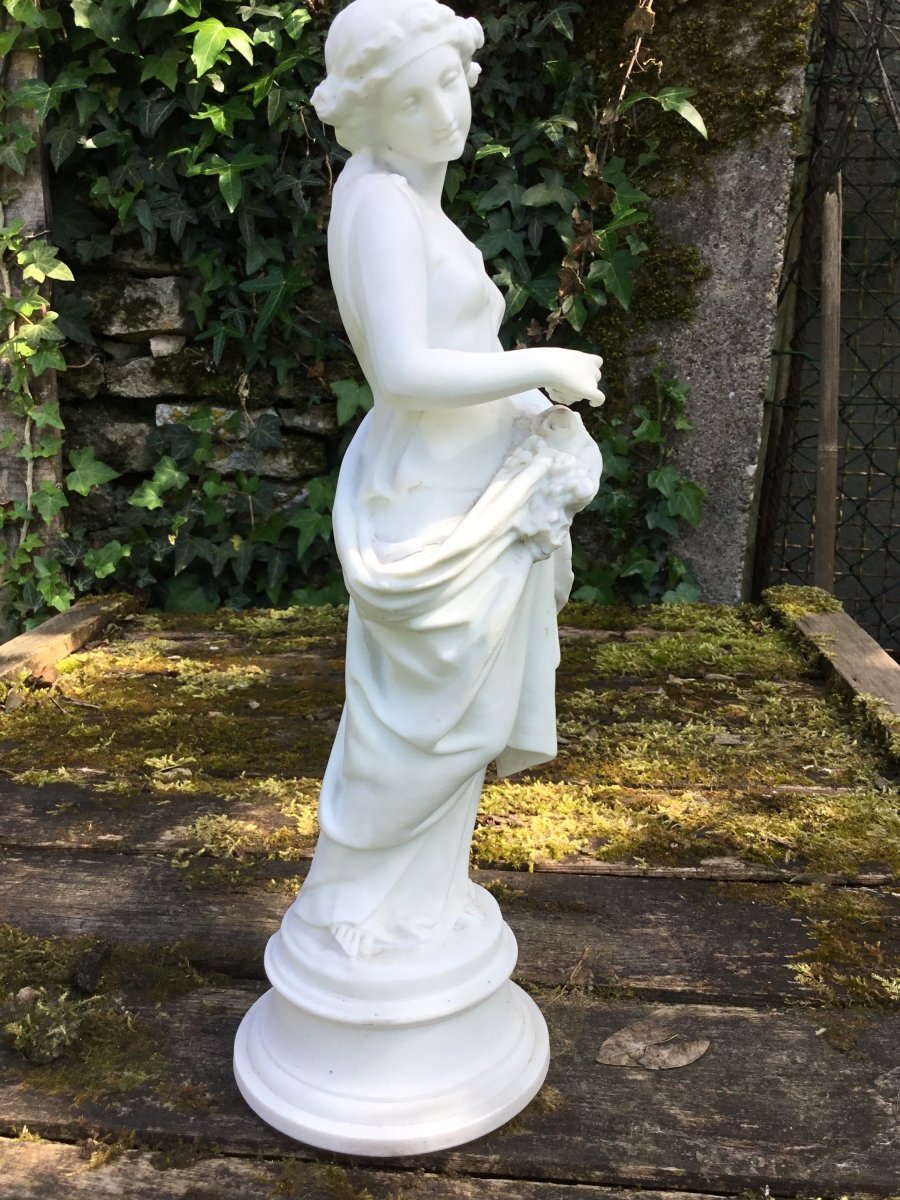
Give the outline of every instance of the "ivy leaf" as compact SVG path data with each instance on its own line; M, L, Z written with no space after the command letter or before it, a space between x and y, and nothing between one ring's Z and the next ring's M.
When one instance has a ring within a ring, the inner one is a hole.
M100 40L126 53L138 53L138 46L131 34L131 5L103 3L92 0L70 0L76 26L90 31Z
M138 127L145 137L152 138L166 119L180 102L174 98L162 99L155 97L144 95L139 98L135 107L135 112L138 119Z
M229 164L218 173L218 183L221 194L230 213L234 213L241 199L243 192L243 181L239 170Z
M68 127L60 126L49 131L45 136L49 146L50 159L54 168L58 169L61 165L72 153L78 144L78 139L74 130Z
M639 423L631 434L634 442L655 445L661 444L662 438L662 429L659 421L651 417L647 408L643 405L636 405L633 410L634 414L639 418ZM677 473L673 467L664 467L652 472L648 480L649 486L658 490L668 497L671 493L670 489L675 486L670 481L669 472L677 480Z
M359 410L366 411L372 408L373 398L371 390L367 384L360 384L353 379L335 381L329 384L331 390L337 398L337 420L339 425L346 425L355 415Z
M588 283L601 282L608 293L617 299L626 312L630 305L633 289L633 268L640 260L627 249L615 249L609 257L593 263L587 277Z
M141 77L141 83L151 79L157 79L172 92L176 91L178 80L178 69L185 56L184 52L180 49L175 47L168 47L161 55L149 55L144 61L144 65Z
M227 41L236 51L244 57L248 64L253 65L253 48L251 40L246 32L236 27L228 27L226 30Z
M245 439L247 445L253 449L262 450L281 447L283 443L281 431L281 421L275 413L263 412L258 415L253 422Z
M14 249L18 249L21 245L21 234L25 227L25 221L22 219L14 219L5 227L0 227L0 252L5 252Z
M672 536L678 536L679 528L677 521L668 510L668 505L662 502L654 508L649 510L645 516L645 523L648 529L660 529Z
M310 281L301 264L292 264L285 273L280 267L274 267L262 278L244 281L240 286L244 291L265 293L265 298L258 312L252 340L257 341L276 316L284 316L286 309L286 302L292 294L310 285Z
M698 485L686 480L682 480L678 493L669 502L670 511L676 516L681 517L693 525L699 525L702 515L702 503L706 491Z
M302 559L317 538L330 539L332 531L331 517L327 514L316 512L310 509L304 509L297 512L286 522L287 526L298 531L296 554L298 559Z
M696 89L689 88L665 87L654 95L643 92L636 92L621 101L618 106L618 114L623 114L636 104L647 100L659 103L663 111L674 111L691 124L704 138L708 137L706 126L699 112L687 98L696 94Z
M309 508L321 513L330 513L333 508L336 490L336 475L331 475L312 478L305 485L306 497Z
M549 15L550 21L554 28L565 36L570 41L574 41L574 29L571 16L562 9L553 9Z
M180 11L191 17L198 18L201 8L201 0L149 0L140 14L139 19L157 18L167 16Z
M195 542L199 556L210 565L215 576L221 575L227 564L234 555L234 549L230 541L218 544L207 539L196 539Z
M511 153L511 149L504 145L493 142L489 142L482 146L475 152L474 161L478 161L491 156L499 155L507 159Z
M4 146L0 146L0 165L5 165L16 174L24 175L27 167L27 154L33 149L36 144L33 138L27 135L9 142Z
M188 475L180 470L172 457L165 456L157 462L152 479L144 481L128 498L127 503L136 507L146 508L150 510L161 508L163 503L162 496L167 491L184 486L188 481Z
M218 606L219 602L217 595L210 596L200 577L192 572L171 579L165 586L165 598L163 606L165 612L205 613L214 611Z
M638 576L645 587L650 586L657 573L657 563L649 554L646 548L642 546L634 546L629 552L619 573L622 578Z
M216 18L211 17L201 21L197 21L183 28L181 32L185 34L195 33L191 54L191 58L198 78L210 71L228 41L228 31L225 25Z
M33 110L39 123L43 124L54 104L54 91L47 83L39 79L29 79L22 82L7 100L7 106Z
M486 212L511 204L521 203L524 190L521 185L517 183L514 174L500 180L485 192L480 195L477 200L477 207L480 212Z
M232 568L238 583L242 585L246 580L252 565L255 552L253 544L235 534L230 540L235 553L232 562Z
M541 207L558 205L567 212L571 211L576 202L577 196L569 189L565 188L561 182L550 182L546 181L526 189L521 198L521 203L528 207Z
M696 108L686 98L696 94L696 89L668 87L660 90L655 98L660 104L664 111L675 111L699 132L704 139L708 138L707 130L702 117Z
M30 414L36 428L51 427L61 430L65 428L64 424L60 416L58 408L55 405L51 407L42 407L33 409Z
M23 29L15 26L8 30L0 30L0 58L5 58L13 48L20 35L25 31Z
M311 21L311 13L304 7L297 7L293 11L286 19L284 25L284 30L287 36L296 41L299 39L305 26Z
M35 377L39 377L49 370L66 371L66 363L60 351L54 347L41 349L28 358L28 364Z
M666 604L695 603L701 598L701 589L696 583L684 580L674 589L667 590L661 597L661 603Z
M288 94L286 90L275 85L267 94L267 110L266 117L269 125L275 125L283 114L287 106L288 100Z
M677 469L671 465L665 465L649 472L647 478L648 486L662 494L666 499L670 499L676 494L680 478Z
M30 242L17 256L17 261L23 268L22 275L24 279L33 279L38 283L43 283L46 277L73 282L74 277L69 267L58 261L56 248L39 239Z
M669 463L648 473L647 480L649 486L663 495L668 502L669 513L674 517L680 517L695 525L699 523L702 513L702 502L705 492L700 486L682 478L676 468Z
M131 555L131 548L129 544L124 545L117 540L112 540L102 547L89 550L84 556L83 561L85 566L94 573L97 579L102 579L112 574L122 559Z
M200 555L200 550L197 539L189 536L180 536L176 539L173 566L173 575L178 575Z
M101 105L101 98L95 91L89 90L82 86L76 93L74 98L78 117L78 125L83 129L90 121Z
M69 503L65 496L61 487L51 480L44 480L36 491L32 493L31 501L32 507L38 512L45 523L50 524L63 507L67 507Z
M69 490L86 497L93 487L103 484L121 475L106 464L96 459L93 446L69 452L69 461L73 469L66 477L65 482Z
M239 28L226 26L216 18L211 17L184 27L181 33L195 33L191 55L198 79L208 73L216 62L228 43L252 65L253 61L253 52L252 43L246 32Z

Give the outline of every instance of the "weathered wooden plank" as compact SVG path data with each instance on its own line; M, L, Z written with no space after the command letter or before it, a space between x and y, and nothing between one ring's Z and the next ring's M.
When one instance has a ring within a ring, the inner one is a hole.
M796 626L818 649L838 676L859 696L869 698L871 717L881 721L887 734L900 741L900 666L846 612L809 613L796 619Z
M836 1048L816 1032L820 1015L799 1010L775 1012L707 1005L654 1006L545 995L539 999L550 1024L552 1059L548 1082L555 1104L539 1099L506 1128L466 1146L396 1164L425 1171L563 1183L730 1192L768 1187L773 1194L841 1195L868 1191L884 1197L900 1189L900 1167L896 1054L900 1015L873 1015L859 1031L852 1054ZM158 1047L168 1060L167 1076L206 1101L180 1110L170 1093L157 1093L151 1083L104 1103L76 1105L58 1093L27 1086L38 1075L11 1050L0 1047L0 1128L13 1134L24 1122L34 1131L59 1140L78 1140L89 1129L108 1136L135 1129L150 1144L191 1140L199 1147L266 1156L302 1153L300 1146L267 1127L242 1103L231 1076L231 1049L237 1023L263 985L201 992L154 1013ZM710 1049L688 1067L662 1071L600 1066L595 1061L599 1045L619 1028L661 1012L678 1035L708 1038Z
M709 1200L709 1194L642 1190L638 1192L596 1186L438 1175L429 1172L351 1169L312 1163L295 1157L271 1158L205 1157L183 1154L181 1159L161 1152L126 1150L110 1160L90 1167L90 1154L104 1152L95 1144L74 1145L0 1138L0 1200L45 1200L54 1195L91 1200L231 1200L282 1195L304 1200L333 1200L339 1195L375 1200Z
M223 799L212 794L143 792L132 796L116 796L72 783L52 783L39 787L0 777L0 845L12 849L62 850L72 853L99 850L123 853L172 853L179 847L191 848L195 840L189 828L202 816L223 811ZM810 875L785 865L747 863L733 857L708 857L693 865L640 865L632 862L600 861L586 855L555 862L547 859L534 864L537 872L666 879L759 882L806 882ZM229 801L226 812L234 820L252 822L265 832L273 832L286 823L272 803ZM878 887L893 882L894 876L887 871L865 871L851 875L815 873L815 881ZM756 803L758 793L748 789L747 804ZM840 794L838 789L820 789L824 795ZM632 790L636 799L643 793L638 789ZM90 769L86 769L86 784L90 779Z
M62 850L71 853L114 850L119 853L172 853L180 847L190 848L196 839L191 837L190 828L201 816L223 812L223 798L212 794L146 791L130 795L102 793L71 783L49 783L38 787L0 778L0 845L12 849ZM237 820L261 820L265 829L274 829L285 823L273 806L228 804L228 814Z
M0 647L0 680L14 680L20 672L35 673L53 665L82 646L113 620L136 608L136 603L130 596L117 594L83 601L43 622L31 630L8 641Z
M493 889L519 942L518 978L541 985L631 989L648 995L764 1003L807 995L791 971L791 958L812 946L804 926L776 904L755 904L710 883L480 871L474 877ZM244 884L246 891L214 890L159 857L95 855L45 857L41 855L7 856L0 874L0 918L30 934L45 936L91 936L111 941L155 945L183 942L188 956L199 965L239 977L262 978L263 949L291 900L290 881L306 864L265 863L262 877ZM286 882L284 890L262 890L267 880Z

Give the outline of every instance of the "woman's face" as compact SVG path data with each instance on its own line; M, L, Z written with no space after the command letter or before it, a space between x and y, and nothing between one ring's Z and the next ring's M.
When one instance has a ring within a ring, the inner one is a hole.
M463 151L471 122L471 104L470 91L459 53L455 47L446 43L437 45L401 68L379 88L373 118L376 144L387 150L422 163L441 163L459 158Z

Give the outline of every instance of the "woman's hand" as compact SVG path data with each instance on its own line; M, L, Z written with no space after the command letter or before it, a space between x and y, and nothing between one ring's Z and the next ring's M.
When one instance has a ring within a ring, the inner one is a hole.
M554 402L568 406L587 399L592 407L598 407L604 403L606 397L599 387L603 359L599 356L577 351L554 348L548 348L543 352L552 357L549 363L548 379L545 386L547 393Z

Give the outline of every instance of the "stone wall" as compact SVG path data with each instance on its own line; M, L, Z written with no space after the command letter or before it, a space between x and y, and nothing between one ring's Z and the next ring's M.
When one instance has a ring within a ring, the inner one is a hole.
M707 495L702 525L687 532L679 549L691 562L707 601L734 603L746 595L745 555L751 529L753 488L759 456L763 405L769 377L776 303L802 88L805 3L792 7L779 0L739 5L742 15L711 0L690 0L671 15L670 40L694 24L696 42L681 51L695 73L705 69L697 56L709 45L727 59L719 111L705 114L724 127L743 111L749 130L693 167L685 166L686 186L656 205L660 224L671 243L696 249L709 271L694 287L692 320L650 324L637 340L653 350L647 359L635 354L627 372L635 382L657 363L691 384L689 414L696 427L675 446L675 459L685 475L705 488ZM98 456L123 473L125 478L83 501L73 514L100 531L122 490L155 460L147 441L153 427L176 418L186 405L204 403L221 409L220 417L241 410L241 432L235 437L218 422L217 466L225 475L244 470L276 482L286 498L302 489L303 481L335 465L342 431L337 428L333 398L326 384L300 369L280 387L270 374L213 366L207 342L195 340L182 281L175 270L137 257L123 271L88 280L79 274L79 293L90 300L97 351L86 366L74 366L61 380L69 446L94 445ZM787 20L787 32L774 35L795 47L793 65L776 73L782 91L776 100L753 83L767 71L765 40L777 20ZM280 449L252 450L242 438L262 412L275 415L284 438ZM744 70L742 96L728 93L727 70ZM754 108L763 94L769 111L758 118ZM676 50L664 44L662 54L667 63ZM702 99L714 103L709 88Z
M691 324L673 323L656 328L658 354L671 372L690 383L689 413L695 428L680 441L674 458L683 473L707 491L702 524L686 530L678 551L691 562L706 601L735 604L749 594L749 569L745 561L752 528L754 484L760 464L763 408L768 386L794 154L789 130L785 127L718 157L714 177L698 181L687 193L657 206L661 222L675 242L701 247L710 269L708 277L696 285L696 310ZM796 108L800 101L799 76L785 101Z
M247 374L233 367L214 365L207 343L194 340L195 326L186 304L187 284L176 274L159 275L139 274L133 264L125 271L78 277L77 294L91 306L87 323L97 345L69 347L70 369L59 378L67 450L92 446L97 457L121 473L122 479L93 490L89 498L72 497L70 524L81 521L93 535L112 523L125 494L153 469L160 453L151 446L152 432L203 406L212 409L215 456L212 465L225 477L244 471L276 482L276 496L286 501L302 489L304 481L326 472L336 460L340 437L333 398L327 386L315 380L278 384L272 372L262 370ZM277 419L282 445L256 450L246 443L248 434L262 413Z

